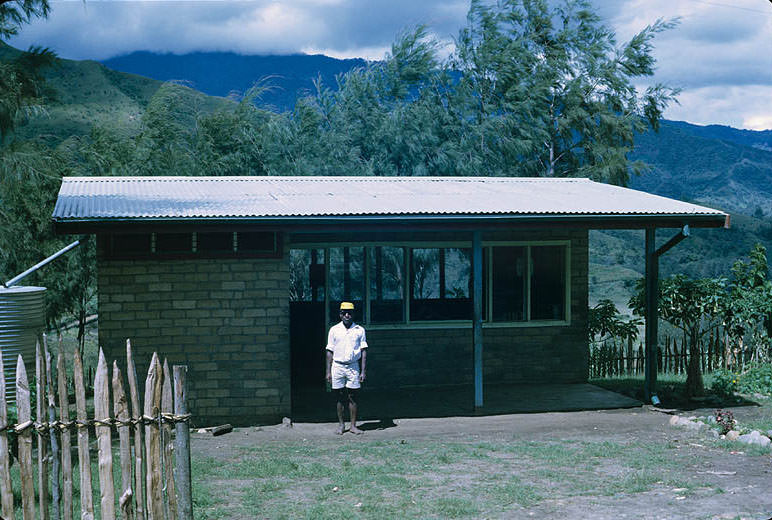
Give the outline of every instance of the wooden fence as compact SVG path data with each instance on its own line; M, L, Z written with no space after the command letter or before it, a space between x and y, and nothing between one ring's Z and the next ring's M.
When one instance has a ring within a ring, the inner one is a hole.
M44 337L42 353L39 344L36 355L36 417L32 418L30 385L22 355L18 356L16 368L16 390L17 424L8 424L8 406L5 393L5 372L0 354L0 491L2 495L1 510L3 519L15 519L19 505L23 520L72 520L75 507L72 447L74 432L76 437L79 484L79 517L83 520L123 518L129 520L192 520L189 435L186 397L186 366L175 366L171 375L167 361L161 367L157 353L153 354L145 383L144 406L140 408L140 395L130 341L127 340L126 364L129 389L129 399L124 389L123 375L114 360L110 379L106 360L101 348L94 380L93 419L88 419L82 360L77 348L73 354L72 364L75 395L75 420L71 416L66 367L61 340L55 367ZM9 444L16 446L21 504L14 503ZM92 432L96 437L96 454L99 492L96 506L92 486L92 454L88 446ZM120 484L116 486L113 467L114 457L113 432L118 436ZM33 466L33 439L37 457L37 475ZM37 497L35 491L35 476L37 480ZM174 427L176 438L171 435Z
M601 343L590 344L590 377L597 378L643 374L645 357L643 343L623 342L613 338ZM710 335L699 343L700 366L704 374L720 368L736 368L744 363L750 353L731 348L727 335L716 333ZM657 346L657 357L658 373L670 373L677 374L686 373L689 359L689 347L687 338L673 338L666 336L663 343Z

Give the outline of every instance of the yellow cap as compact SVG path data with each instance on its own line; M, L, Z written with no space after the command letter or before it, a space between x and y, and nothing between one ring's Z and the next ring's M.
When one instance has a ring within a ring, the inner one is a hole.
M354 304L350 302L341 302L340 306L340 310L354 310Z

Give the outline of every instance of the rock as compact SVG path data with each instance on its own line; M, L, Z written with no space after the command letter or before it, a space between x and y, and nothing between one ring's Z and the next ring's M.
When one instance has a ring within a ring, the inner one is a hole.
M676 415L674 415L670 417L669 423L671 426L675 426L679 424L680 417Z
M282 426L289 428L292 428L293 426L292 420L290 418L286 417L285 416L282 420Z
M744 443L757 445L762 446L768 446L772 441L767 437L763 435L759 432L754 430L751 433L739 436L737 440Z
M688 420L683 422L683 426L688 429L695 430L700 430L707 427L708 426L704 423L697 421L688 421Z
M710 428L706 433L708 437L717 438L719 437L719 433L717 430Z
M713 416L709 416L706 418L706 422L709 424L716 424L716 418Z
M725 436L726 440L733 441L737 440L740 436L739 432L735 430L730 430Z

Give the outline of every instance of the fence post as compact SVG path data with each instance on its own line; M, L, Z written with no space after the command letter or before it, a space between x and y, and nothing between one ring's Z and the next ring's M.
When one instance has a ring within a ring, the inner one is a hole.
M30 427L33 423L31 419L30 392L27 374L22 356L18 354L16 373L16 396L18 416L18 428L21 432L18 436L18 457L20 469L22 511L24 520L35 520L35 496L33 478L32 445L32 431Z
M36 378L36 415L37 427L35 428L38 452L38 501L39 516L40 520L48 520L48 504L49 500L48 485L47 445L44 429L40 426L46 423L45 395L46 383L44 360L42 355L39 340L36 344L35 360Z
M0 480L1 512L3 518L15 518L12 487L10 472L10 456L6 426L8 426L7 417L6 384L4 365L2 350L0 348Z
M98 362L94 380L94 402L95 426L98 448L98 466L101 502L101 519L106 520L115 520L115 496L113 476L113 466L111 424L109 382L107 363L102 349L100 347Z
M173 471L173 459L172 426L167 422L162 423L162 452L164 471L164 486L166 491L165 514L167 519L172 519L177 517L177 501ZM169 369L168 360L165 359L163 365L163 377L161 407L161 412L163 417L169 417L173 416L173 401L172 382L173 376Z
M89 432L87 426L85 390L82 361L77 347L73 353L73 369L75 389L78 431L77 433L80 482L81 512L81 520L94 520L94 514L92 490L91 469L89 450Z
M127 520L133 520L132 493L131 445L129 427L129 418L128 405L123 385L121 372L116 361L114 359L112 382L114 410L114 416L116 420L120 443L121 489L119 500L119 509L123 518Z
M53 425L56 420L55 397L53 378L52 355L48 349L45 336L44 337L44 349L45 359L47 407L49 426L49 434L51 446L51 450L52 470L51 474L52 492L52 516L53 520L60 520L60 508L61 504L60 483L60 478L61 474L60 467L58 433Z
M178 494L178 520L192 520L192 493L190 463L190 442L189 427L187 422L177 422L175 426L176 431L175 452L176 474L176 487ZM186 366L177 365L173 366L174 379L174 412L177 417L184 416L188 413L187 405Z
M140 420L143 413L140 407L140 403L136 370L132 352L131 343L129 339L126 340L127 364L127 376L129 385L131 401L131 413L134 424L134 447L135 469L135 506L136 516L138 520L144 520L146 517L145 511L144 472L144 454L142 438L143 434L143 429Z
M154 352L151 361L145 385L144 408L144 415L148 418L153 418L145 427L145 435L147 466L147 512L149 520L162 520L164 516L163 499L161 485L162 478L160 464L161 453L160 444L160 430L158 422L158 417L160 413L161 389L161 381L162 375L157 353Z
M71 455L71 435L70 430L67 426L70 422L69 409L69 399L67 387L64 350L61 335L59 338L59 351L57 355L57 382L59 406L59 419L65 426L61 431L62 461L62 470L63 516L63 520L72 520L73 502L72 464Z

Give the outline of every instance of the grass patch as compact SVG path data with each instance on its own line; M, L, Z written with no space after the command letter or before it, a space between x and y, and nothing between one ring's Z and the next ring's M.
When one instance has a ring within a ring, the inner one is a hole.
M194 478L200 482L236 480L248 482L242 492L230 494L245 515L259 511L262 518L380 518L403 517L436 518L473 518L485 516L485 512L512 510L534 506L545 500L575 496L607 496L647 492L661 485L689 489L709 487L691 472L684 478L681 473L696 461L656 442L642 443L588 442L574 440L554 441L528 441L514 439L482 443L417 441L405 444L397 442L361 442L345 445L268 445L240 450L228 461L194 457ZM202 511L214 518L229 511L223 504L201 504Z

